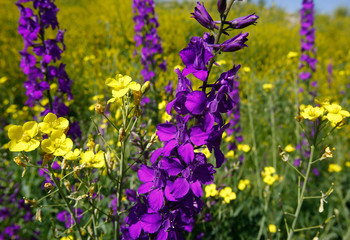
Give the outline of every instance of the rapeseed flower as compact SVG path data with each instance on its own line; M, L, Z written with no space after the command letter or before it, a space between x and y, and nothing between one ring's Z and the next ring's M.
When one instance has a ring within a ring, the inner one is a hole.
M9 143L9 150L15 152L25 151L28 152L32 151L39 147L40 143L37 139L33 138L38 134L38 124L34 121L28 121L30 122L26 122L23 126L17 125L12 126L9 128L8 135L11 140Z
M54 114L50 112L44 117L43 122L39 123L39 127L40 131L46 134L50 134L52 132L56 130L66 131L67 130L69 125L69 121L66 119L62 117L56 118L58 117Z
M312 121L316 121L316 119L323 115L324 111L323 108L318 107L314 107L310 105L308 105L300 114L304 119L308 119Z
M72 148L73 146L73 142L70 138L66 138L66 135L60 130L57 130L53 131L48 139L44 139L41 144L41 147L44 152L53 154L55 156L63 156L69 152Z
M263 176L263 180L266 184L270 185L274 185L272 184L279 179L279 176L276 174L275 173L276 171L274 167L264 167L264 171L261 172L262 178Z
M269 224L268 228L269 230L269 232L274 233L276 233L277 229L276 225L273 224Z
M216 190L216 186L213 182L212 184L210 184L206 186L205 187L206 198L211 197L219 196L218 195L219 193L217 189Z
M328 172L340 172L342 169L343 168L339 165L334 163L330 164L329 163Z
M336 125L340 123L345 118L350 116L350 114L348 111L344 110L343 111L341 105L335 104L334 103L329 105L324 106L327 111L327 113L326 118L334 125Z
M232 191L233 190L229 187L225 187L224 189L220 190L219 195L220 197L224 198L224 202L227 203L228 203L232 200L236 199L236 193Z
M295 151L295 147L293 145L289 144L285 147L284 151L285 150L287 152L294 152Z
M242 151L245 152L249 152L251 148L250 147L249 145L245 144L238 144L237 147L237 149Z
M141 90L141 86L140 84L133 81L131 77L126 75L124 76L120 74L117 74L115 79L111 78L108 78L105 83L108 86L112 88L112 94L113 98L109 99L107 103L113 102L120 98L121 98L126 95L129 91L130 90L136 91L140 91Z
M88 167L101 168L105 166L104 153L101 149L96 155L92 150L87 150L89 151L83 152L80 155L81 158L80 163L81 164L85 163L89 164L87 165Z
M79 156L81 152L79 149L74 149L74 151L70 151L63 157L67 160L76 160Z
M242 191L248 186L250 185L250 180L246 179L241 179L238 184L238 189Z

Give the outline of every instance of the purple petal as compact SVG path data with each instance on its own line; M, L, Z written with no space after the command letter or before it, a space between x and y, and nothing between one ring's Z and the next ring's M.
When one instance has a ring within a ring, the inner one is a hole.
M202 198L203 193L202 186L200 182L198 181L195 182L190 184L191 189L193 193L195 196L200 198L201 196Z
M149 214L144 214L141 218L141 225L143 230L147 233L154 233L158 231L158 230L161 225L162 219L161 215L157 213L147 213Z
M177 130L175 126L169 123L161 123L163 124L158 124L156 128L158 129L157 134L160 140L163 141L168 141L175 138Z
M139 188L138 189L138 193L141 194L147 193L151 191L154 184L153 182L146 182L148 183L141 184Z
M222 167L221 166L223 163L225 159L224 155L220 149L218 148L214 148L214 153L216 160L216 168Z
M205 92L201 91L195 91L188 94L186 99L185 106L192 114L196 115L200 115L204 111L206 104L206 96Z
M194 157L194 149L192 144L191 143L187 143L183 145L182 145L178 148L178 152L179 154L185 162L186 164L190 164L193 161Z
M132 239L136 239L140 236L141 230L141 222L139 221L134 224L129 226L129 233Z
M165 170L170 176L175 176L179 174L184 168L179 160L175 158L162 158L161 163L161 168Z
M141 165L139 170L138 173L139 180L145 183L148 182L153 181L154 179L154 170L151 168L145 165Z
M163 207L164 203L163 191L159 189L155 189L150 193L148 197L148 201L149 205L152 210L157 211L161 209Z

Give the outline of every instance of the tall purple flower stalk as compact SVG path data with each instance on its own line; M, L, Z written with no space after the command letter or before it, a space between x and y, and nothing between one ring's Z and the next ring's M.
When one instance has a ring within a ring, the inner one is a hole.
M207 82L217 54L224 52L233 52L246 47L248 33L240 33L236 36L220 44L219 43L221 33L230 29L237 29L238 23L234 25L225 21L227 14L221 9L220 29L213 20L203 5L198 2L194 12L193 17L203 26L211 30L219 29L215 36L206 32L203 37L192 37L187 47L180 51L180 56L185 66L182 72L177 68L178 81L175 99L168 103L166 109L169 115L174 111L174 118L172 122L157 124L157 135L164 145L152 153L150 160L150 165L141 164L137 174L142 183L138 189L138 196L125 221L126 225L122 227L123 239L179 239L183 239L183 231L192 231L195 217L201 210L203 205L201 198L203 194L202 186L213 182L215 170L213 165L207 161L206 156L200 152L195 152L195 149L202 149L206 147L215 155L217 169L226 161L224 155L220 148L223 133L229 126L222 114L232 111L236 106L238 100L232 98L235 87L235 76L241 65L234 66L231 70L222 73L218 79L212 83ZM191 74L204 83L199 89L193 89L191 80L187 78ZM254 15L245 26L254 24L258 16ZM236 21L246 21L247 18L241 18Z
M315 57L316 53L315 42L314 14L314 5L313 0L303 0L302 7L301 12L300 10L301 24L300 34L301 36L301 54L299 70L301 68L300 79L305 82L311 95L314 96L316 95L315 89L317 86L317 81L312 81L312 75L316 70L316 65L317 61Z
M141 58L141 62L144 67L141 72L144 82L149 81L153 82L155 76L155 72L158 67L164 71L166 71L166 61L160 62L156 60L156 55L162 54L163 50L161 44L161 40L157 33L157 29L159 25L154 9L155 7L153 0L133 0L133 5L132 3L134 17L133 19L135 23L135 34L134 39L136 43L136 47L142 46L140 52Z
M22 70L28 77L24 84L26 91L27 99L26 104L32 107L46 96L50 102L44 106L45 110L42 115L52 112L59 116L68 116L69 109L64 102L65 94L69 100L73 99L71 88L72 81L68 76L65 69L65 64L62 63L58 64L62 54L65 49L64 38L65 30L60 30L56 15L59 10L54 3L54 0L20 0L15 3L19 7L20 14L18 31L24 40L24 49L19 53L22 55L20 66ZM56 96L51 96L50 84L57 80L58 86L58 92ZM45 32L51 27L52 30L57 29L56 37L51 39L46 37ZM26 2L32 2L32 8L23 6Z

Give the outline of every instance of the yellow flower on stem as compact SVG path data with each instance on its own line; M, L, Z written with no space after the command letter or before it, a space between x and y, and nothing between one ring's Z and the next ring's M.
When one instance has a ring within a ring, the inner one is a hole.
M70 160L76 160L79 156L81 152L79 149L74 149L74 151L69 151L64 157L65 159Z
M136 91L140 91L141 90L141 86L140 84L133 81L132 81L131 77L130 77L126 75L124 76L120 74L116 74L116 79L110 78L107 79L105 83L108 86L112 88L112 94L113 98L109 99L107 103L114 102L118 99L121 98L126 95L129 91L130 90Z
M316 121L317 118L323 115L324 111L322 108L318 107L313 107L310 105L308 105L300 114L304 119L308 119L312 121Z
M68 130L69 123L70 122L66 119L62 117L57 118L57 116L56 115L52 113L49 113L44 117L43 122L39 123L39 127L40 131L46 134L50 134L52 132L56 130L60 130L64 132L67 128Z
M294 146L290 144L288 144L285 148L284 150L287 152L294 152L295 150Z
M210 197L214 197L218 195L219 192L218 191L216 188L216 185L214 184L210 184L205 187L206 198Z
M65 134L60 130L56 130L51 133L51 134L50 138L42 140L41 147L44 152L53 154L55 156L63 156L69 152L72 148L73 146L73 142L71 139L67 138Z
M101 168L105 166L104 154L106 154L101 150L96 154L94 154L94 152L90 150L81 153L80 156L81 157L80 164L88 163L87 164L88 167Z
M236 193L231 191L233 190L229 187L225 187L224 189L220 190L219 194L220 196L220 197L224 198L224 202L227 203L228 203L232 200L236 199Z
M30 122L26 122L23 126L18 125L14 125L10 127L8 131L8 135L11 140L9 143L9 150L15 152L25 151L28 152L32 151L39 147L40 143L37 139L33 139L38 133L38 124L34 121L28 121Z
M269 224L268 228L269 230L269 232L274 233L276 233L277 229L276 225L273 224Z
M342 108L340 105L336 104L329 104L331 105L326 105L325 108L326 109L328 113L327 113L326 117L332 124L336 125L342 121L345 118L350 116L350 114L348 111L344 110L342 110Z
M342 168L340 165L332 163L333 164L329 164L328 171L331 172L339 172L343 169Z
M250 180L246 179L241 179L238 184L238 189L242 191L250 184Z

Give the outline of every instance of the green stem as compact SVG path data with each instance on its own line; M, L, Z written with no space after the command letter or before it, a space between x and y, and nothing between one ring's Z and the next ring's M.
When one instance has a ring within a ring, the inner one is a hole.
M268 211L268 207L270 198L270 191L268 188L267 193L267 195L265 199L264 210L264 214L260 224L259 232L258 233L257 240L260 240L262 235L263 230L265 225L266 216Z
M298 202L297 208L294 215L295 215L295 217L293 221L292 226L288 235L288 239L286 240L291 240L295 231L295 227L300 213L301 208L303 203L304 197L305 192L308 181L309 176L311 168L313 155L314 153L314 145L311 146L311 151L308 164L307 170L304 181L303 187L299 197Z
M275 117L273 107L274 106L273 103L272 97L270 94L268 98L270 109L271 126L272 134L272 150L273 162L273 166L277 171L276 164L277 166L277 162L276 147L277 149L276 143L276 139L275 122Z
M80 228L79 223L77 220L77 218L73 209L69 202L64 193L64 191L61 187L60 184L54 175L54 173L51 164L46 164L48 165L48 169L50 173L51 177L55 184L58 189L59 192L61 196L64 200L68 209L72 216L74 220L76 228L78 229L78 234L79 232L80 239L83 239L83 236Z

